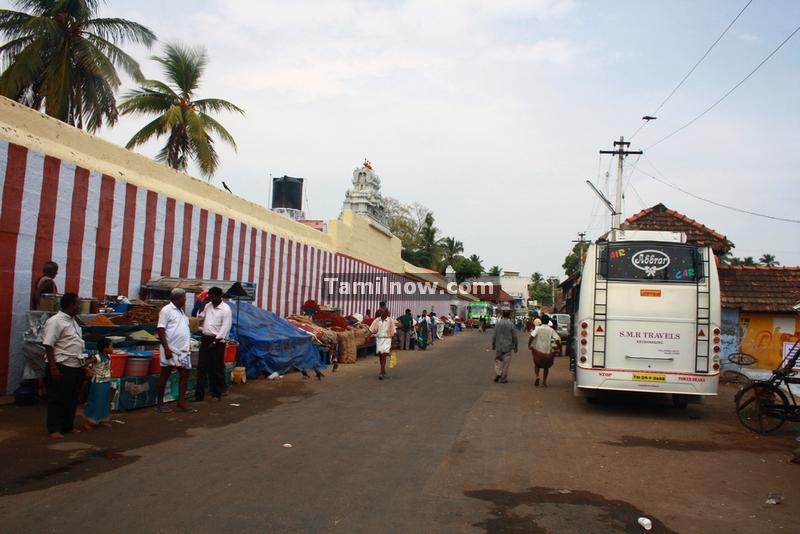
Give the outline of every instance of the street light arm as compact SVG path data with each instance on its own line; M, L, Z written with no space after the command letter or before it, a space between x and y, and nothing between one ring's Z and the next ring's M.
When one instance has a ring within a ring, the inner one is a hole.
M617 213L612 204L603 194L600 190L596 188L592 182L588 180L585 181L593 191L601 200L610 212L612 216L617 215Z

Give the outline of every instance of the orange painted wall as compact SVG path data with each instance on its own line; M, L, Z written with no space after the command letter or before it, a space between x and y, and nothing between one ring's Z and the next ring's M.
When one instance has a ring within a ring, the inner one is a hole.
M757 358L756 367L762 369L774 369L781 364L783 356L783 347L785 342L795 342L800 336L800 317L793 315L777 315L740 313L739 323L741 330L741 351ZM786 329L787 325L794 325L791 331Z

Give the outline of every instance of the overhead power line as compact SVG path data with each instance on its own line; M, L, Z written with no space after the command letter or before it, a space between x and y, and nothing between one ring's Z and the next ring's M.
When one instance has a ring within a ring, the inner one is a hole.
M656 181L696 199L720 207L741 213L778 221L800 224L800 220L774 216L745 209L725 204L700 196L685 189L673 183L665 178L663 179L655 176L637 167L635 170ZM657 170L650 160L645 155L645 159Z
M749 6L753 0L749 0L706 51L659 105L650 115L654 117L656 115L693 73L720 41ZM649 121L644 121L636 131L630 138L632 139Z
M645 150L649 150L670 138L693 124L698 120L708 113L724 100L754 74L770 59L796 34L800 31L800 26L798 26L768 55L752 70L741 80L728 91L720 98L702 112L686 123L646 148Z

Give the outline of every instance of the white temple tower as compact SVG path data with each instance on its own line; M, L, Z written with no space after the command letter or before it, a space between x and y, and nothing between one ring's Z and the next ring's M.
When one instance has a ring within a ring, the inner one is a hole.
M380 191L381 180L374 171L370 162L366 159L361 167L354 170L352 181L353 187L347 191L343 205L343 210L350 210L355 213L373 220L386 228L387 221L384 203Z

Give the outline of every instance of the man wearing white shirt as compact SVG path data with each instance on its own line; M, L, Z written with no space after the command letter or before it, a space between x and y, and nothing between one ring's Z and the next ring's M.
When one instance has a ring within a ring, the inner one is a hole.
M85 359L82 331L75 319L79 306L78 294L66 293L61 298L60 303L61 311L47 320L44 326L43 344L45 348L47 365L46 370L47 398L48 403L47 416L47 425L49 436L54 439L64 439L64 434L73 432L75 414L84 377L83 367Z
M186 300L185 290L176 288L171 291L170 303L163 307L159 314L157 332L160 343L161 372L158 382L158 390L157 411L164 413L173 411L164 404L164 396L166 385L171 373L177 370L179 374L179 396L175 411L188 413L197 411L188 405L186 398L186 392L191 364L190 347L191 335L188 318L184 311Z
M199 354L197 381L195 393L195 400L204 400L206 381L209 385L209 391L214 399L219 400L226 392L224 371L225 369L224 360L225 344L224 340L228 337L232 323L232 313L228 304L223 301L223 293L220 287L213 287L208 290L208 301L198 316L202 321L202 337Z

